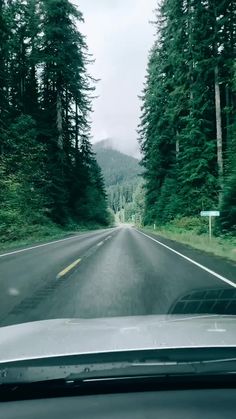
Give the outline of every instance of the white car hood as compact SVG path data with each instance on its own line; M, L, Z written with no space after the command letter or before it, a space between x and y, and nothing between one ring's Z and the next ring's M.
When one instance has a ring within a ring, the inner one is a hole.
M232 316L169 316L147 316L93 319L61 319L40 321L4 327L0 328L0 363L49 357L124 351L152 349L198 347L218 347L223 346L236 347L236 317Z

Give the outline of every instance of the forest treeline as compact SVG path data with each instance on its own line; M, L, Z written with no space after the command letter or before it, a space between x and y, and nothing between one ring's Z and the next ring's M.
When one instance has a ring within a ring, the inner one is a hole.
M144 90L142 96L142 114L139 129L140 142L143 155L142 163L145 169L146 191L145 224L155 223L164 224L176 218L199 216L201 210L220 209L219 226L222 231L236 232L236 66L235 62L236 52L236 2L232 0L163 0L155 15L156 38L150 53Z
M108 204L113 213L118 217L120 213L120 221L131 221L135 216L137 209L134 203L138 188L141 182L141 176L142 170L137 159L131 156L125 154L113 148L112 144L109 139L98 142L94 146L94 150L96 153L97 160L103 172L106 189L107 192Z
M0 233L2 238L17 238L18 231L23 225L27 226L52 222L64 226L72 221L76 223L91 222L105 224L109 223L103 178L90 144L90 125L89 118L94 82L87 72L87 65L90 60L84 36L78 29L83 21L81 12L68 0L0 0L0 203Z

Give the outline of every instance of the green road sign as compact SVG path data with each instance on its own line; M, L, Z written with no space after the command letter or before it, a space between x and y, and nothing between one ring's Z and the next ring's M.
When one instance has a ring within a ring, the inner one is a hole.
M200 215L203 217L206 216L204 217L209 217L209 238L211 241L212 235L212 217L215 217L220 216L220 212L218 211L201 211Z
M220 216L220 212L218 211L201 211L200 215L203 216L213 217Z

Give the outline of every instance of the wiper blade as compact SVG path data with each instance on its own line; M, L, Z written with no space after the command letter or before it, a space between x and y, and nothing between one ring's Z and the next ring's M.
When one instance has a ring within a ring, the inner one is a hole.
M124 392L175 390L203 389L224 388L236 388L236 376L231 374L222 375L206 374L195 374L191 375L185 374L183 375L146 375L142 375L115 377L103 377L90 379L62 380L51 380L39 382L15 383L0 385L0 401L22 400L42 398L74 396L102 394L110 394Z
M136 362L128 362L100 363L76 365L60 367L61 366L45 367L10 367L3 369L0 368L0 384L30 382L35 382L57 380L61 379L66 381L95 379L103 377L104 378L128 376L160 374L162 375L178 373L194 373L195 371L193 366L189 363L181 364L170 362L163 362L149 363L134 361Z
M177 360L168 358L144 357L126 361L117 361L91 362L63 365L61 363L52 365L38 365L32 364L19 365L16 363L13 365L0 365L0 384L36 382L62 379L68 381L79 380L83 380L130 377L139 376L158 376L190 375L213 374L236 374L236 357L220 357L215 359L209 358L205 359L199 359L193 358L188 360L180 359Z
M152 360L136 361L131 364L134 366L143 366L141 365L150 366L191 366L207 365L214 364L212 365L220 364L224 365L227 363L236 363L236 357L234 358L225 358L213 359L190 361L166 361Z
M151 376L154 375L161 375L165 376L169 375L200 374L208 374L213 373L217 374L222 373L236 373L236 358L230 358L226 359L207 360L199 361L170 361L148 360L136 361L122 365L106 365L106 369L96 369L91 368L86 370L86 375L82 375L84 379L92 378L106 371L106 375L108 378L112 376L117 377L117 376L128 375L133 376L136 374L142 374ZM80 375L71 373L67 378L72 380L81 377Z
M211 364L223 363L232 362L236 362L236 358L221 358L221 359L205 360L201 361L201 363L205 364L209 364L213 363Z

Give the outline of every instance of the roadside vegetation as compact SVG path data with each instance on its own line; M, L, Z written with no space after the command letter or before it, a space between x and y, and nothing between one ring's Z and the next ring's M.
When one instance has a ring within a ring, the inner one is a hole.
M145 188L145 201L142 222L143 226L157 226L157 232L168 237L217 254L235 259L236 237L236 81L235 53L236 41L236 2L232 0L163 0L157 10L155 20L156 38L149 57L146 80L142 97L142 114L139 129L140 144L143 155L142 164L144 168ZM207 233L207 220L199 219L202 210L220 210L220 217L215 221L214 232L215 236L209 244Z
M90 223L79 224L72 222L63 227L51 222L50 220L46 219L43 223L32 225L27 224L18 226L13 225L12 230L8 232L5 236L1 236L0 247L0 252L3 251L20 248L25 246L32 245L64 238L88 231L101 229L107 227L100 224ZM114 225L111 221L110 227Z
M236 241L234 236L230 234L221 234L219 230L216 227L211 240L209 239L208 228L208 222L204 220L195 218L186 217L181 219L176 219L162 226L145 226L144 230L158 235L165 238L185 244L192 247L232 261L236 262Z
M107 199L101 170L96 161L90 142L90 116L94 81L87 73L87 65L90 60L84 36L79 30L84 20L80 11L67 0L0 0L0 244L28 240L32 241L63 234L67 231L80 229L84 226L91 227L99 225L106 226L111 223L111 216L107 209Z

